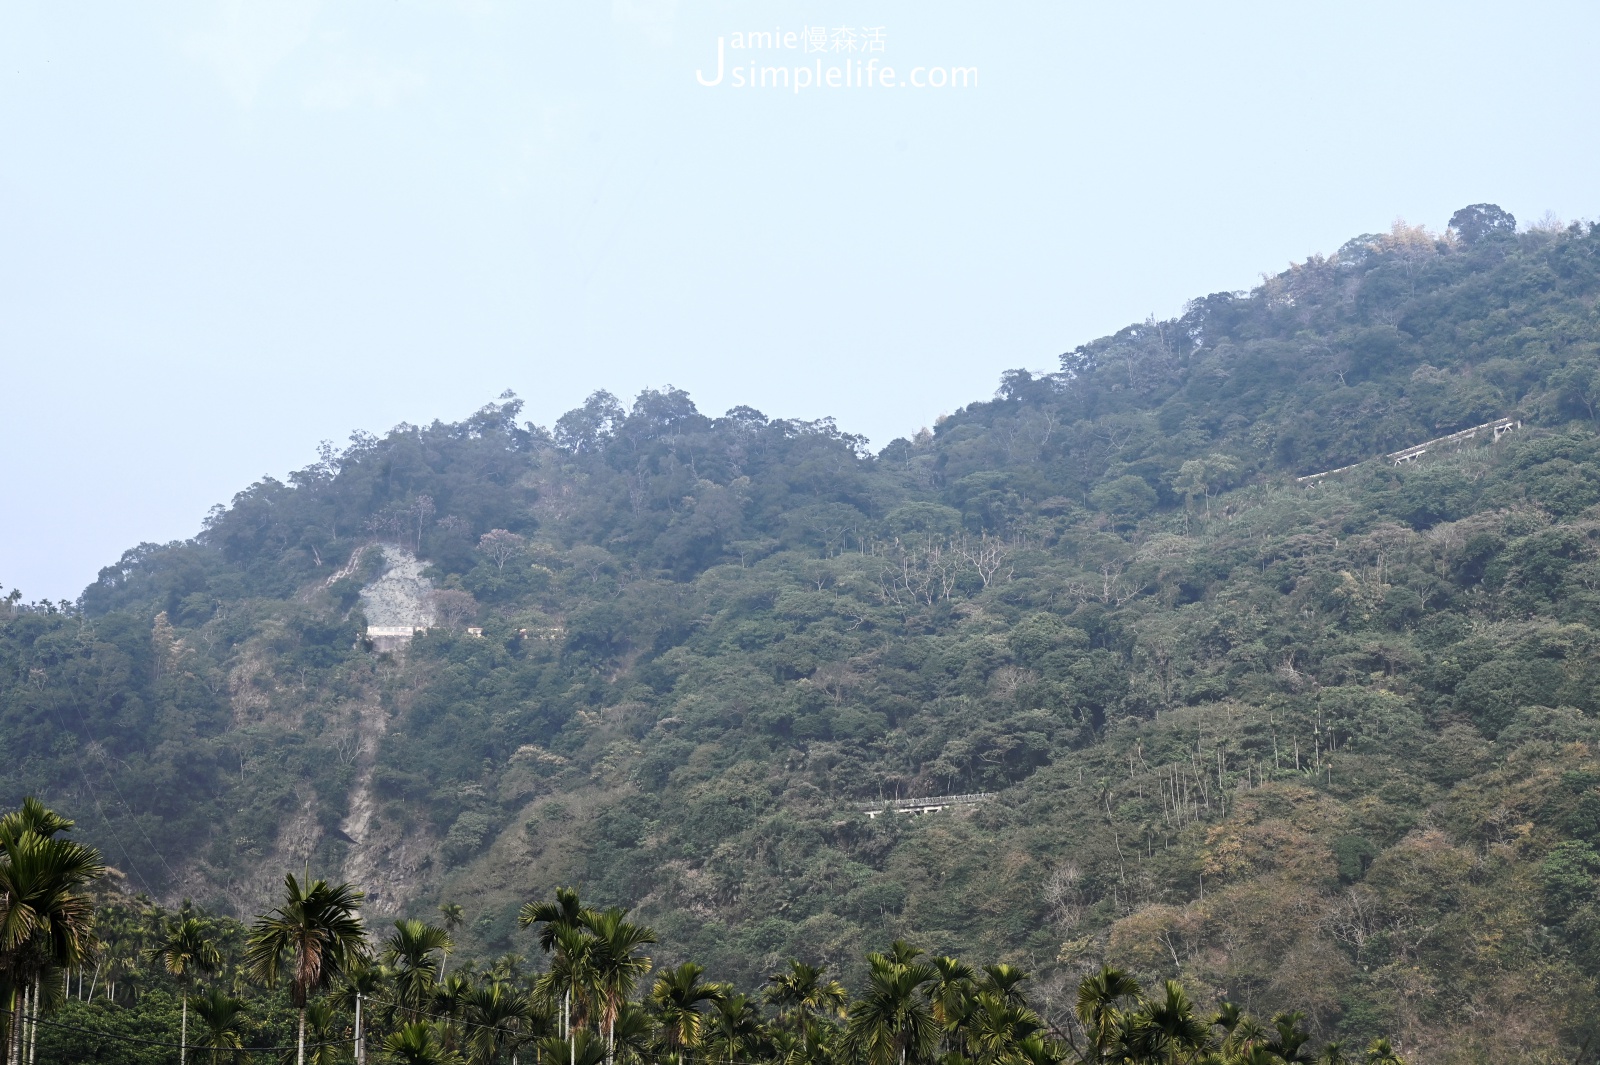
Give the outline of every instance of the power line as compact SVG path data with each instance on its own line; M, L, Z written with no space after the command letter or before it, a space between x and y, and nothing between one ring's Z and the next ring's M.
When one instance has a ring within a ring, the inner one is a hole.
M524 1034L512 1029L483 1024L415 1008L391 999L385 999L375 995L363 996L368 1002L381 1002L402 1011L436 1022L442 1022L514 1036ZM109 1039L135 1042L147 1045L178 1049L186 1045L95 1031L77 1026L49 1021L34 1015L32 1021L48 1026L98 1036ZM246 1047L237 1052L276 1052L297 1049L297 1044L284 1047ZM307 1048L340 1045L349 1040L335 1040L313 1044L307 1043ZM0 1010L0 1013L11 1012L16 1016L23 1014L20 1006L13 1011ZM733 1065L765 1065L765 1063L734 1062ZM191 1049L206 1049L193 1044L186 1044ZM126 1007L117 1007L118 1012L123 1012Z
M127 801L116 781L116 773L112 772L107 775L122 806L129 811L129 815L141 835L167 871L175 887L179 879L159 848L154 844L134 813L131 805ZM82 707L74 703L74 707L83 726L83 731L91 743L98 743L91 732L87 718L83 711ZM140 880L145 883L147 891L151 890L147 880L140 874ZM102 817L105 814L102 808ZM82 768L80 763L80 773Z
M402 1011L440 1023L459 1025L464 1027L491 1031L507 1035L516 1036L525 1034L515 1030L473 1022L443 1014L433 1013L414 1007L404 1005L392 999L380 999L376 996L367 996L369 1001L382 1001ZM710 1058L718 1065L773 1065L769 1062L759 1062L730 1058L715 1055ZM602 1038L601 1033L595 1032L596 1038Z
M36 1015L28 1017L19 1005L15 1010L0 1010L1 1013L11 1012L14 1023L30 1022L48 1027L85 1034L108 1040L172 1049L190 1049L203 1050L212 1048L195 1044L173 1043L99 1031L68 1024L46 1020ZM298 1050L298 1043L286 1046L267 1047L221 1048L233 1053L277 1053ZM334 1040L306 1044L307 1049L342 1045L348 1040Z
M154 894L153 890L132 856L110 818L106 813L95 789L84 770L82 760L74 758L74 763L102 820L111 833L131 870L144 886L147 893ZM64 733L70 733L57 708L52 704L51 711ZM79 714L81 719L82 714L80 709Z
M135 827L171 877L173 883L175 887L179 879L177 875L141 824L132 806L126 799L116 781L116 775L113 771L108 777L118 797L120 803L126 810Z
M27 1017L20 1006L11 1011L0 1010L0 1014L11 1012L14 1021L30 1022L55 1029L83 1034L106 1040L169 1049L188 1049L205 1050L213 1048L197 1044L175 1043L95 1030L76 1025L47 1020L36 1015ZM526 1034L512 1030L432 1013L389 1001L397 1009L439 1022L515 1036ZM285 1046L265 1047L219 1048L231 1053L282 1053L298 1050L298 1043ZM757 1062L718 1056L714 1059L720 1065L772 1065L772 1062ZM339 1039L305 1044L306 1049L345 1045L352 1039Z
M391 998L372 995L363 997L370 1002L387 1004L400 1011L437 1023L442 1023L514 1037L527 1036L532 1034L498 1026L484 1024L408 1006ZM36 1015L31 1019L34 1023L109 1040L170 1049L212 1049L201 1045L168 1042L93 1030L79 1026L45 1020ZM237 1053L279 1053L297 1050L298 1044L286 1046L267 1047L223 1048ZM716 1065L772 1065L772 1062L759 1062L714 1055ZM341 1046L352 1039L339 1039L306 1044L307 1050L328 1046ZM12 1011L0 1010L0 1014L11 1011L13 1018L23 1017L21 1006ZM1054 1035L1057 1030L1054 1025L1047 1025Z

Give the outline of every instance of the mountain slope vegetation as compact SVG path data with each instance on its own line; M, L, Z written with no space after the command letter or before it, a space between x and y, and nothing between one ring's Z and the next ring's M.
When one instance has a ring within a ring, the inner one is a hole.
M509 948L519 905L568 882L651 923L668 963L690 957L747 986L791 954L847 973L894 938L1030 968L1046 1016L1068 1010L1067 989L1104 961L1266 1014L1299 1007L1318 1038L1392 1035L1426 1061L1570 1058L1588 1038L1600 959L1600 434L1600 227L1518 230L1504 211L1478 204L1441 235L1400 225L1291 267L1248 293L1219 293L1064 354L1057 373L1007 372L997 393L877 452L830 422L775 419L745 407L711 418L675 388L644 392L628 408L603 392L547 429L524 422L509 393L464 421L359 435L283 481L264 479L214 511L193 541L131 549L72 604L13 603L0 625L5 801L36 793L75 818L137 890L244 916L259 911L288 867L356 878L379 910L407 914L458 900L481 950ZM425 562L433 624L391 653L367 640L362 594L402 554ZM1523 428L1396 468L1372 456L1507 415ZM968 812L868 818L862 809L884 797L995 792ZM1296 475L1358 464L1308 490Z

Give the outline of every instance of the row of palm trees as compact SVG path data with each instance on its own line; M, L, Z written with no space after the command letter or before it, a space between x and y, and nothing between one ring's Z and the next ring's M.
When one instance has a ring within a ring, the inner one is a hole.
M1299 1014L1284 1014L1263 1025L1226 1002L1215 1014L1199 1014L1180 985L1170 981L1150 995L1128 974L1108 967L1082 980L1070 1024L1055 1030L1026 1001L1027 973L1006 964L973 967L953 957L932 957L902 941L869 956L865 987L854 998L821 967L792 960L754 996L713 980L693 961L655 971L646 950L657 938L620 908L587 907L573 888L521 908L518 924L531 930L546 963L532 971L513 953L480 970L471 962L448 969L462 912L455 904L440 907L441 923L399 919L381 942L372 942L361 918L362 894L349 885L289 875L280 904L248 926L237 954L240 975L266 987L284 989L295 1016L294 1054L297 1065L368 1064L369 1041L383 1061L410 1065L911 1065L1345 1065L1398 1065L1400 1059L1382 1039L1356 1055L1334 1042L1314 1056ZM72 824L31 800L0 820L0 987L8 999L4 1065L36 1065L38 1015L53 1006L98 948L89 885L105 871L97 852L60 838ZM196 987L224 964L211 922L186 907L160 922L139 953L144 962L165 972L182 997L178 1060L185 1065L192 1049L213 1064L245 1061L250 1003L221 986Z

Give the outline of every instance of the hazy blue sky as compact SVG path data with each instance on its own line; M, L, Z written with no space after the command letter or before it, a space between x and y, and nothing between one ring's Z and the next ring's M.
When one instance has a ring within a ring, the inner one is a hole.
M1252 285L1260 274L1401 218L1438 228L1464 203L1496 201L1526 221L1600 215L1598 4L1250 4L830 2L639 0L564 4L393 0L200 4L7 2L0 6L0 490L0 583L33 597L71 598L126 546L193 535L208 508L257 478L310 463L318 440L465 414L512 387L546 425L598 387L628 399L642 387L677 384L711 414L743 402L775 416L831 416L880 445L992 390L1006 367L1053 368L1058 353L1149 314L1174 315L1191 296ZM730 73L713 88L717 36L826 28L828 52L759 52L765 63L817 71L873 58L897 72L888 87L737 89ZM976 87L899 87L915 67L978 67Z

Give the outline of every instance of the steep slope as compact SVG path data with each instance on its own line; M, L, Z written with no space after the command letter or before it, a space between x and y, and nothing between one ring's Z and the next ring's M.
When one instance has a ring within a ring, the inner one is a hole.
M85 593L79 609L18 608L4 625L4 728L22 755L5 769L5 792L37 791L77 817L139 886L247 911L288 858L360 878L395 912L460 900L480 947L509 945L519 902L574 880L593 898L635 906L662 933L664 961L688 951L747 984L787 953L845 965L893 936L1026 965L1057 991L1104 958L1235 998L1257 1012L1310 1003L1317 1034L1397 1032L1428 1061L1574 1052L1588 1032L1582 1002L1599 970L1600 799L1593 655L1600 629L1600 440L1600 229L1517 232L1482 207L1442 239L1403 226L1280 273L1249 294L1221 294L1066 354L1058 375L1007 374L998 394L874 455L831 424L773 420L745 407L708 419L680 391L644 392L628 411L602 392L547 431L522 423L509 395L466 421L360 437L307 470L245 490L191 542L132 550ZM364 637L403 551L425 561L412 597L434 626L388 651ZM1397 469L1370 457L1504 415L1523 429ZM875 797L982 791L998 796L964 812L868 819L859 807ZM1307 492L1294 476L1353 463L1358 467Z

